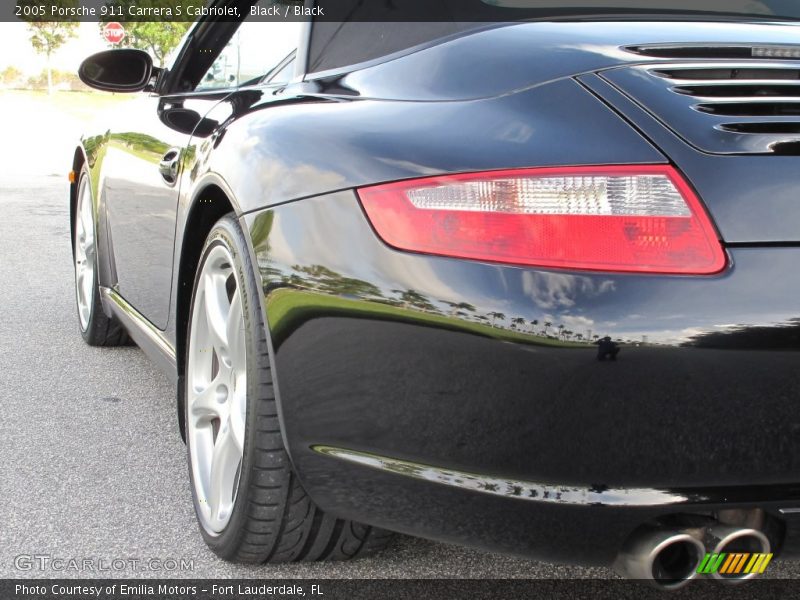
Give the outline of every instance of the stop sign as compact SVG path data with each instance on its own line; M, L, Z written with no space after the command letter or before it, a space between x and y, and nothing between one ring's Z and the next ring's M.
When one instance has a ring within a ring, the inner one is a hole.
M126 34L124 28L120 22L109 22L103 29L102 33L104 38L108 43L117 44L123 40Z

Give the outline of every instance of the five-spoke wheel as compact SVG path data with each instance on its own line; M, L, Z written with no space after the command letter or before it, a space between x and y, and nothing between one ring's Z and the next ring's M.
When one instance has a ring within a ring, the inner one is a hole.
M237 280L231 253L222 243L210 248L200 269L191 319L190 344L187 365L187 437L192 449L190 459L200 521L209 532L220 533L230 519L236 497L243 458L247 400L247 362L241 288Z
M75 216L74 238L75 281L77 306L80 326L82 331L87 331L93 309L95 278L95 238L92 203L89 188L88 177L81 177L78 188Z

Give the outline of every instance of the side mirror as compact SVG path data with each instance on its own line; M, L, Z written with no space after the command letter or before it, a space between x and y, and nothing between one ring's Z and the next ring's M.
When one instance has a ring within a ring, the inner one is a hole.
M87 85L99 90L117 92L136 92L144 90L149 84L154 71L152 59L146 52L136 49L115 49L97 53L89 57L82 62L78 71L79 78Z

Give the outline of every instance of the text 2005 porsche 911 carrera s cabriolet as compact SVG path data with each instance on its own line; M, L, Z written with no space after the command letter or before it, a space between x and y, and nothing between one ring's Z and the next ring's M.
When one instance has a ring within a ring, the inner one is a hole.
M519 3L466 0L449 19L380 18L406 3L354 3L340 20L262 22L248 16L267 1L215 2L240 9L242 23L207 15L192 27L169 65L157 68L143 51L122 48L93 55L80 68L82 81L102 90L145 92L107 123L87 132L74 152L70 197L79 326L87 344L111 346L133 340L174 379L199 529L209 546L224 559L252 562L353 558L381 548L392 531L556 561L615 566L623 575L677 588L695 576L706 553L792 554L800 548L800 38L796 4L779 0L666 2L592 1ZM740 581L764 570L753 568L713 576Z

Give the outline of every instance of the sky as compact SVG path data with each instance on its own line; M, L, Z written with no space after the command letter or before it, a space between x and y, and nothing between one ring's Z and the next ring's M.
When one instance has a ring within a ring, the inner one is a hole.
M29 40L29 35L25 23L15 22L0 22L0 71L11 65L29 75L39 74L45 67L45 57L34 52ZM69 41L52 56L52 68L59 70L76 72L82 60L91 54L109 48L101 36L97 23L79 23L78 35Z

